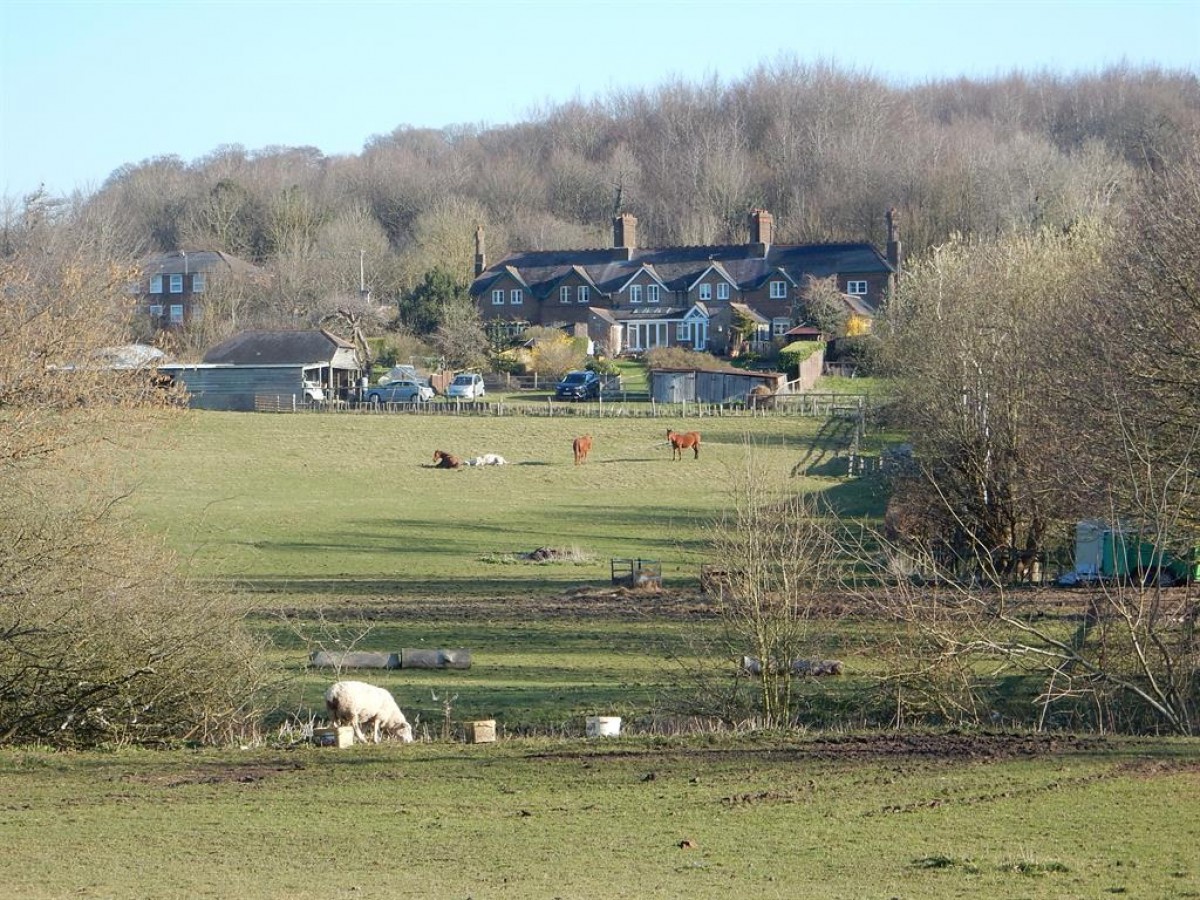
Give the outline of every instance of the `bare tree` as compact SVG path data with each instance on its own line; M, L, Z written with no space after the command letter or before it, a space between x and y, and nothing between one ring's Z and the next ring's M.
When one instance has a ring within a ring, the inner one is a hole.
M33 741L61 746L89 746L104 742L160 743L183 740L226 740L253 724L254 691L264 683L263 657L242 626L240 610L228 595L206 594L179 574L178 563L157 538L141 534L119 516L121 495L113 475L86 451L97 444L132 444L162 417L173 414L172 394L160 387L150 370L112 368L107 350L124 341L128 284L137 272L69 252L50 252L44 247L0 261L0 339L6 348L0 366L0 526L0 742Z
M1082 224L1067 234L1052 229L990 241L955 239L909 268L898 295L880 324L886 353L898 378L903 420L912 431L923 478L939 501L926 508L951 514L928 516L949 526L941 540L960 562L977 562L976 545L985 546L998 567L1010 569L1019 554L1040 551L1051 523L1076 515L1080 493L1086 485L1071 471L1083 436L1064 419L1065 381L1056 367L1067 333L1061 322L1079 318L1098 276L1109 232L1100 226Z
M834 516L811 495L786 493L775 487L748 447L740 467L729 474L727 511L712 525L709 544L713 558L721 560L717 606L724 633L716 655L750 677L755 688L757 715L769 728L793 724L798 712L796 661L809 659L811 620L818 615L839 581L839 555Z

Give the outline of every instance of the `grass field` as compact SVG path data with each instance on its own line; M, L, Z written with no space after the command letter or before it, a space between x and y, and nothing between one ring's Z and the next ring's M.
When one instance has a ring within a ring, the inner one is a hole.
M1197 897L1200 893L1200 866L1196 859L1200 767L1188 742L864 735L838 738L764 737L586 741L511 740L492 745L421 744L330 750L84 754L0 753L4 895L13 897L266 898L514 897L518 898L675 897L953 898Z
M829 423L792 418L690 420L217 414L189 415L122 464L138 486L130 501L134 516L182 550L197 575L246 589L256 611L251 624L272 638L281 681L263 738L242 749L52 753L34 749L0 749L0 895L27 897L514 897L980 897L1199 897L1200 742L1056 735L853 731L853 709L835 730L762 734L708 729L672 733L673 700L690 689L683 665L718 629L694 588L709 530L748 451L781 485L824 492L849 514L878 517L885 499L877 483L838 478L835 455L843 434ZM471 670L354 673L391 688L423 738L415 744L316 749L299 740L295 726L311 719L333 674L305 668L313 648L469 647ZM845 618L812 623L813 651L847 660L846 678L807 686L812 704L842 702L868 679L873 622ZM627 595L608 586L611 556L662 559L668 591L660 596ZM513 465L455 472L429 468L434 448L462 455L501 452ZM666 428L685 424L704 433L701 458L672 462L663 441ZM607 742L583 739L583 717L598 713L623 715L626 733ZM458 738L463 720L497 718L502 740L492 745L465 745ZM576 549L582 561L532 565L518 556L543 545ZM588 464L572 465L569 440L587 429L597 441ZM445 702L450 704L452 740L440 738Z
M823 491L852 514L881 514L883 497L874 485L814 473L834 472L846 432L807 418L713 418L685 420L704 435L700 458L672 461L664 432L683 423L670 419L602 419L380 415L255 415L208 413L193 415L137 460L135 504L145 523L168 534L204 576L239 579L259 590L280 590L294 596L353 595L520 593L608 579L610 557L662 559L667 582L694 582L706 556L706 533L729 497L730 473L744 464L749 447L780 486ZM435 448L466 457L492 451L503 455L512 465L450 471L431 468ZM540 567L515 563L518 556L544 546L577 549L584 563ZM571 437L586 431L594 435L594 451L585 466L572 465Z

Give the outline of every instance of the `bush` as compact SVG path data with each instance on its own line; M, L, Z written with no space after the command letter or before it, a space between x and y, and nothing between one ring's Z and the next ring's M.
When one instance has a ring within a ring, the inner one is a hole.
M880 341L873 335L868 334L842 338L834 342L829 362L850 363L857 365L857 375L868 376L879 374L880 362Z
M711 371L725 370L729 366L711 354L706 352L695 351L680 347L661 347L648 350L643 357L647 368L693 368Z
M71 504L31 506L13 502L11 493L0 508L10 527L10 539L0 550L0 579L6 594L0 617L0 743L39 743L69 749L104 745L169 745L183 742L224 743L243 738L261 719L253 700L267 681L264 653L243 627L241 608L231 596L200 589L178 574L174 557L150 538L124 530L103 510L71 508Z
M816 341L808 341L806 342L795 342L782 349L779 354L779 363L781 368L790 371L798 370L799 366L812 355L825 347L824 342Z
M610 359L601 357L595 357L586 364L586 368L603 376L612 376L620 374L621 371L616 362Z

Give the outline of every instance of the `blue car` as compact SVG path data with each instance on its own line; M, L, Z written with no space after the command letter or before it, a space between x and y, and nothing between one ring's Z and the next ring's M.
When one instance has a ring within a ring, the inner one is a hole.
M594 371L586 370L569 372L556 386L555 395L557 399L583 400L600 398L602 389L601 379Z

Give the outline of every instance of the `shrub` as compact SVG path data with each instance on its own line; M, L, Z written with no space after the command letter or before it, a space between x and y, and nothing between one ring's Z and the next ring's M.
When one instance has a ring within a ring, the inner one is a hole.
M163 745L181 742L220 743L238 739L257 726L260 716L252 701L267 680L264 653L243 627L242 610L231 595L200 589L178 573L176 560L155 541L122 528L103 510L73 508L71 503L34 507L3 503L15 539L0 549L0 582L5 585L5 602L0 608L0 741L83 748L101 745Z
M711 354L706 352L695 351L680 347L662 347L652 349L646 352L644 359L647 368L693 368L712 371L727 369L728 365Z

